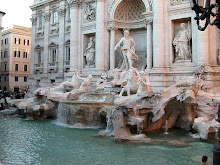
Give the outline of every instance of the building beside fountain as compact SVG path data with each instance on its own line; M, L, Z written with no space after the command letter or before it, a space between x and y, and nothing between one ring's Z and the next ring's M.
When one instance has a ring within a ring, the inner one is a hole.
M195 15L191 9L189 0L162 0L85 0L36 0L31 7L33 12L32 17L32 45L31 74L30 78L41 86L47 86L55 82L59 83L71 78L75 70L78 69L83 77L90 75L96 76L100 76L102 72L108 72L122 65L122 57L120 49L114 50L115 46L123 35L123 30L128 29L132 38L136 43L136 53L139 59L134 62L134 66L140 70L144 69L149 76L153 91L158 90L168 87L181 80L193 75L195 71L202 65L208 66L208 70L205 75L207 88L211 86L219 86L219 74L220 69L218 57L219 39L219 32L217 28L209 26L205 33L198 30L194 19ZM185 45L181 44L185 42Z

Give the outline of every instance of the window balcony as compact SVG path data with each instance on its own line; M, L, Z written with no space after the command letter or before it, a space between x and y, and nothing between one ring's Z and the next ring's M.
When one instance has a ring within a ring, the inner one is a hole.
M48 65L48 73L51 73L58 72L58 62L49 62Z
M41 64L35 64L34 67L34 73L43 73L43 63L39 63Z
M64 61L64 67L63 68L64 72L68 72L70 69L70 61Z

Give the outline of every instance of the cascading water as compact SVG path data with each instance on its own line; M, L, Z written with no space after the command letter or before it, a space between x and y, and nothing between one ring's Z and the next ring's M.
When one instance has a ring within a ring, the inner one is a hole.
M168 133L169 135L168 130L168 121L166 119L165 124L165 133L163 133L167 135Z
M114 111L113 109L112 111L108 112L107 117L106 115L106 120L107 124L105 132L111 132L112 130L112 125L111 116L113 115Z

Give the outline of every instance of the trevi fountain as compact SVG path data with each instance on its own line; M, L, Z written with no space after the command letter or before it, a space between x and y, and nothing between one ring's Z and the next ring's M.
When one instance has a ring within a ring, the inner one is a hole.
M217 51L212 51L205 44L218 48L206 35L216 37L218 32L210 27L209 32L202 33L196 30L193 14L187 0L137 0L137 3L133 0L94 0L76 1L36 0L33 5L32 27L32 53L37 55L32 58L33 67L28 84L28 92L25 99L13 100L8 99L9 109L0 112L0 134L1 139L0 152L0 164L81 164L126 165L143 164L192 165L200 162L203 155L208 155L210 164L212 161L212 149L217 137L217 129L220 125L216 120L220 100L219 87L219 61ZM59 15L59 23L54 23L56 10ZM65 56L65 53L70 54L69 63ZM40 24L44 17L44 25L39 29ZM69 13L72 20L67 19ZM68 45L71 52L67 52ZM141 13L135 10L140 9ZM207 55L212 53L212 57ZM133 5L134 9L129 5Z

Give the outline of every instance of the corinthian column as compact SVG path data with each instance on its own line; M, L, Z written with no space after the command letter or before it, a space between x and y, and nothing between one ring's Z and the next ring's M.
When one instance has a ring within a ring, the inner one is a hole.
M77 68L78 70L78 2L74 1L72 1L71 4L72 13L71 14L71 23L70 40L70 70L71 72L76 70Z
M115 49L114 51L115 43L115 32L116 28L112 27L110 30L110 70L114 69L115 67Z
M165 46L164 21L164 1L162 0L154 0L153 3L153 29L154 27L153 32L153 67L158 68L160 68L164 66L164 60Z
M105 0L97 0L96 16L96 69L99 71L104 71L105 67L105 52L104 54L105 49L104 45L105 35L105 26L104 22L105 14Z

